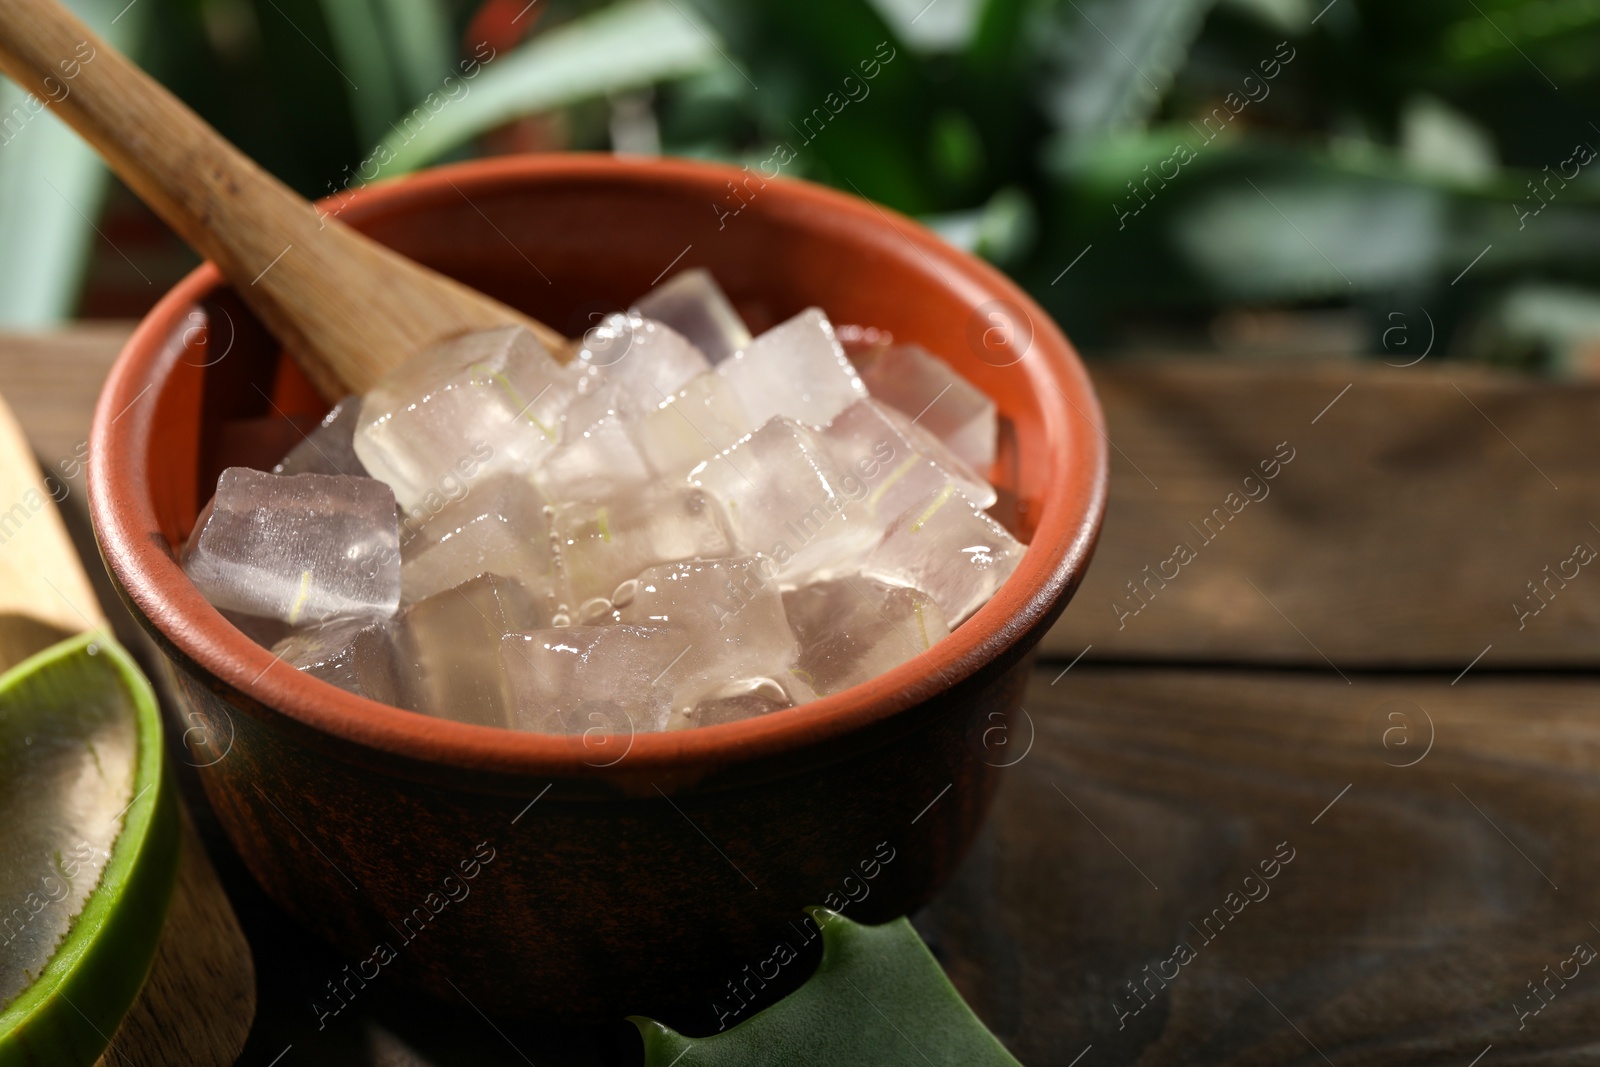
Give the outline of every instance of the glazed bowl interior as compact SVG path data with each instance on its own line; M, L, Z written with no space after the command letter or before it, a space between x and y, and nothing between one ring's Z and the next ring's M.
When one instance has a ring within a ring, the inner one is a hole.
M997 515L1031 547L995 598L930 652L876 679L811 704L745 722L632 738L628 764L637 768L731 762L834 736L902 710L993 663L1025 654L1061 609L1087 563L1103 506L1105 466L1099 411L1080 363L1054 324L1006 278L915 225L868 203L799 182L752 183L745 172L699 163L565 156L521 158L442 168L325 203L324 209L398 250L575 336L679 270L708 267L756 333L814 304L841 326L872 327L930 350L995 399L1002 416L1000 455L991 476L1002 494ZM95 419L90 498L103 551L121 588L172 652L257 703L311 728L408 757L482 771L599 773L566 739L456 723L380 705L298 673L222 619L184 577L175 557L224 466L270 467L329 406L208 264L182 281L143 322L113 372Z

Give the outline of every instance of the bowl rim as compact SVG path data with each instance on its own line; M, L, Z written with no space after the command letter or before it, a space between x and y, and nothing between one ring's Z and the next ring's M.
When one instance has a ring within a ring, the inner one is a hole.
M90 437L88 503L101 553L124 598L162 643L253 704L325 735L391 755L473 771L600 777L661 769L712 769L812 745L891 718L984 671L1020 645L1025 653L1058 615L1088 567L1105 509L1108 455L1100 407L1080 358L1051 318L1008 278L909 219L868 201L801 180L776 178L763 189L765 203L833 217L853 230L877 233L911 269L930 275L957 299L963 288L983 301L1001 299L1024 310L1034 325L1031 347L1017 363L1037 395L1048 456L1034 536L1016 570L981 609L928 652L868 681L796 708L747 720L680 731L631 733L622 758L590 745L588 736L527 733L442 719L369 700L294 670L227 622L188 582L161 533L145 471L157 405L139 402L172 367L182 324L200 299L228 285L212 262L203 263L174 286L139 323L114 364L95 409ZM727 165L677 159L642 161L574 153L492 158L430 169L342 194L338 207L346 221L394 217L477 189L578 179L617 186L665 183L718 193L743 171Z

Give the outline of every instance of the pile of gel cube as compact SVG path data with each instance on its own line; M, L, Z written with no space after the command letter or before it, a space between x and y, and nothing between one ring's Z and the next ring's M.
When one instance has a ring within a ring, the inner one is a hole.
M560 363L525 328L509 327L460 336L395 368L364 396L347 397L271 471L228 467L181 554L185 571L206 599L288 665L378 702L462 722L549 733L657 731L720 724L794 707L864 681L922 654L983 605L1014 569L1025 548L990 515L998 419L991 399L915 345L842 345L824 312L812 307L754 338L709 274L688 270L587 331L572 361Z

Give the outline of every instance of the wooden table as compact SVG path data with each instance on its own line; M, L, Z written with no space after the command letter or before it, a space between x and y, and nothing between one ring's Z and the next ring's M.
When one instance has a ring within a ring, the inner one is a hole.
M1111 503L1098 557L1075 601L1046 641L993 818L956 881L916 921L967 1000L1029 1067L1117 1064L1570 1064L1600 1062L1600 967L1579 962L1600 945L1600 875L1585 843L1600 821L1600 575L1577 560L1600 546L1600 389L1534 383L1456 366L1194 361L1105 362L1095 369L1114 446ZM256 891L223 845L216 856L251 938L259 967L260 1015L243 1063L621 1063L630 1044L624 1030L558 1032L485 1020L469 1010L379 991L364 1014L318 1031L307 1001L344 961L297 932ZM47 465L74 454L120 329L0 341L0 379ZM1278 456L1275 478L1262 482L1260 463Z

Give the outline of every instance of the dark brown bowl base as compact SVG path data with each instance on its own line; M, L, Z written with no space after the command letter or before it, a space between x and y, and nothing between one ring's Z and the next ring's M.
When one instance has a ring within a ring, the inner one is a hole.
M990 739L1011 721L1029 671L1031 653L1000 673L846 741L827 743L683 789L640 780L608 797L559 779L480 778L475 789L442 787L389 769L381 778L329 746L312 746L240 710L247 697L214 689L176 655L172 670L186 726L209 740L195 762L228 753L199 772L207 797L252 874L274 901L352 961L316 998L317 1011L336 1011L369 981L396 981L494 1013L598 1021L636 1012L674 1021L690 1032L714 1032L768 985L795 979L790 954L803 955L814 932L803 908L825 903L860 921L878 923L918 909L948 879L978 831L998 785L1000 754Z

